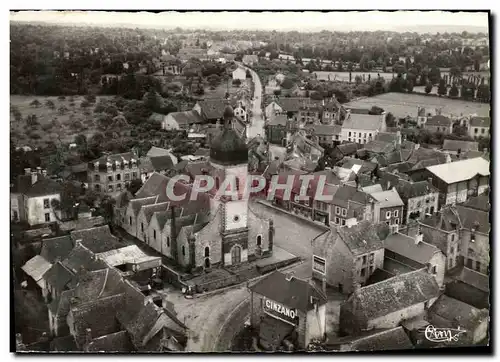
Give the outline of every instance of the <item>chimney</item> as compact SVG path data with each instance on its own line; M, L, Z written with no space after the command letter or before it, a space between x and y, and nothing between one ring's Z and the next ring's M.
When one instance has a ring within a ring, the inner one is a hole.
M37 173L40 174L41 174L42 168L40 167L36 167Z
M25 168L24 171L25 171L25 175L31 175L31 168Z
M47 170L45 169L43 169L42 172L43 177L47 177Z
M396 143L397 145L401 145L402 141L402 138L400 129L398 128L397 132L396 133Z
M416 143L414 147L414 150L418 150L420 148L420 144Z
M446 163L451 163L451 158L450 154L447 153L445 154L446 158Z
M433 266L431 263L427 263L425 264L427 273L432 274L432 270Z
M433 181L433 178L432 177L428 177L427 180L430 185L432 185Z
M92 342L92 332L90 328L88 328L86 329L85 338L85 344L86 346Z
M417 245L422 242L423 242L423 235L420 231L415 237L415 245Z

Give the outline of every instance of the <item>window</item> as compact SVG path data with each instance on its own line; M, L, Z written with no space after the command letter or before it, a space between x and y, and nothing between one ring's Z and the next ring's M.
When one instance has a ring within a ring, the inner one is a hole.
M335 224L339 224L340 223L340 219L337 217L335 217Z
M117 174L116 176L116 180L119 181L121 180L121 174Z
M217 190L219 189L220 185L220 181L218 175L215 179L215 185Z
M108 176L108 181L113 181L113 176L111 175Z
M471 240L470 240L473 244L475 241L475 234L473 233L471 233Z
M44 209L50 208L50 205L48 197L47 199L43 199Z
M372 253L369 255L369 259L370 263L373 263L374 261L374 253Z
M341 211L340 207L336 206L335 209L335 214L338 215L342 212Z
M480 271L481 267L481 265L480 261L476 261L476 270L479 271Z
M122 190L120 189L122 188L121 183L119 183L116 185L116 189L118 190Z
M45 222L50 222L50 213L45 213L44 217L45 215Z
M342 216L347 216L347 209L343 208L342 211Z
M351 142L351 138L348 138L348 141Z
M13 211L13 219L14 221L18 221L18 213L17 211Z
M132 175L132 179L137 179L137 172L133 172Z
M372 137L372 133L369 133L369 137L371 138Z
M262 237L263 236L259 235L257 237L257 246L261 246L262 242Z
M450 254L454 254L454 248L452 245L450 248Z
M394 224L398 225L399 223L399 218L396 218L394 222Z
M485 133L485 129L483 127L481 130L482 135L483 134Z
M132 217L129 217L129 225L132 225Z
M95 175L94 176L94 181L96 182L100 182L100 176L101 175L97 174Z
M144 232L144 225L141 221L141 232Z
M210 251L208 246L206 247L205 248L204 253L205 257L209 257L210 255Z
M112 172L112 167L110 164L107 168L108 173L109 172Z
M434 266L432 268L432 274L435 274L433 275L437 274L437 268L438 267Z
M130 174L129 173L125 173L124 175L124 179L125 181L129 181L130 179Z
M351 137L351 132L350 133L349 131L348 136Z
M170 238L171 237L167 236L167 247L170 247Z
M388 211L386 213L386 219L390 219L391 217L391 213L392 212Z
M313 256L313 270L320 273L324 275L326 272L326 263L325 259L321 258L317 256Z
M455 234L451 234L451 240L452 242L455 241Z
M365 263L366 265L367 257L365 254L362 258L362 262L364 266Z
M356 132L353 132L353 137L356 137Z
M344 219L341 220L341 225L344 226L346 225L346 220Z
M362 268L364 269L361 269L361 277L365 277L366 273L366 268Z
M367 138L367 134L365 132L363 135L364 140L365 139Z
M185 256L186 255L185 251L185 247L183 244L182 249L182 255Z
M393 213L394 218L395 217L398 217L398 210L395 210Z
M153 237L155 241L156 239L156 230L153 230Z
M475 128L474 131L475 134L479 133L478 132L478 128Z
M113 185L109 185L108 187L108 191L111 192L114 190L113 187Z
M236 191L239 191L239 186L240 188L239 182L240 184L239 179L237 176L235 179L235 183Z

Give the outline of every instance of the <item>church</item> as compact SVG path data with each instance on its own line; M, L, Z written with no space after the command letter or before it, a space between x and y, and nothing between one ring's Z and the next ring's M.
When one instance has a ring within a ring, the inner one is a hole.
M233 127L234 111L229 105L224 112L224 126L211 143L209 160L203 169L203 173L211 175L215 181L215 191L198 194L193 201L190 196L192 185L178 181L174 187L174 195L187 194L183 201L174 201L169 199L166 190L171 178L155 173L148 179L134 197L123 192L118 198L115 207L115 222L131 235L137 238L167 257L184 270L188 271L219 267L229 267L272 255L274 229L272 220L262 219L252 211L247 197L243 196L248 173L248 148ZM214 194L227 177L233 177L236 181L236 190L238 197L219 197Z

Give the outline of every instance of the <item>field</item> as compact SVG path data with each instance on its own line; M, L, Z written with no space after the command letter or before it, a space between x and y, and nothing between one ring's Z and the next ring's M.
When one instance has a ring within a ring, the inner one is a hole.
M238 87L234 86L232 83L232 78L227 83L223 82L213 90L210 86L206 86L204 90L205 92L202 98L210 99L221 98L225 98L225 95L228 90L230 95L234 95L241 91L245 88L245 81ZM246 87L250 92L250 84L249 86L250 81L247 80L248 85ZM229 88L227 87L229 83Z
M369 108L376 106L383 108L386 112L390 112L395 116L399 118L403 118L409 115L413 117L417 116L417 107L419 106L432 110L433 114L435 108L442 108L442 114L463 115L477 114L479 116L489 116L490 108L489 104L443 98L438 97L413 94L397 93L386 93L377 96L364 98L345 104L346 107L359 108Z
M20 113L21 119L15 117L13 112L10 113L10 125L11 137L17 146L29 146L33 148L41 146L50 141L56 142L59 138L64 142L71 142L76 134L80 133L90 136L94 133L95 127L93 113L94 104L82 109L81 104L84 100L84 96L68 96L63 99L56 97L32 96L10 95L10 102L11 108L15 107ZM27 124L27 118L33 115L36 116L37 125L31 126ZM81 121L82 128L78 129L74 124ZM55 106L51 107L45 103L51 100ZM38 100L39 105L37 106L31 104L34 100ZM97 97L97 102L102 98L106 97Z

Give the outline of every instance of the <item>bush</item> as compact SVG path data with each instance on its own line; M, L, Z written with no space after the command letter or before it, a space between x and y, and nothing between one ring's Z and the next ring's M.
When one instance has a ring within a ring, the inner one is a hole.
M59 96L58 99L59 101L63 101L66 100L66 97L62 95L63 96Z
M52 129L52 125L50 124L46 124L42 125L42 130L46 132L50 131Z

